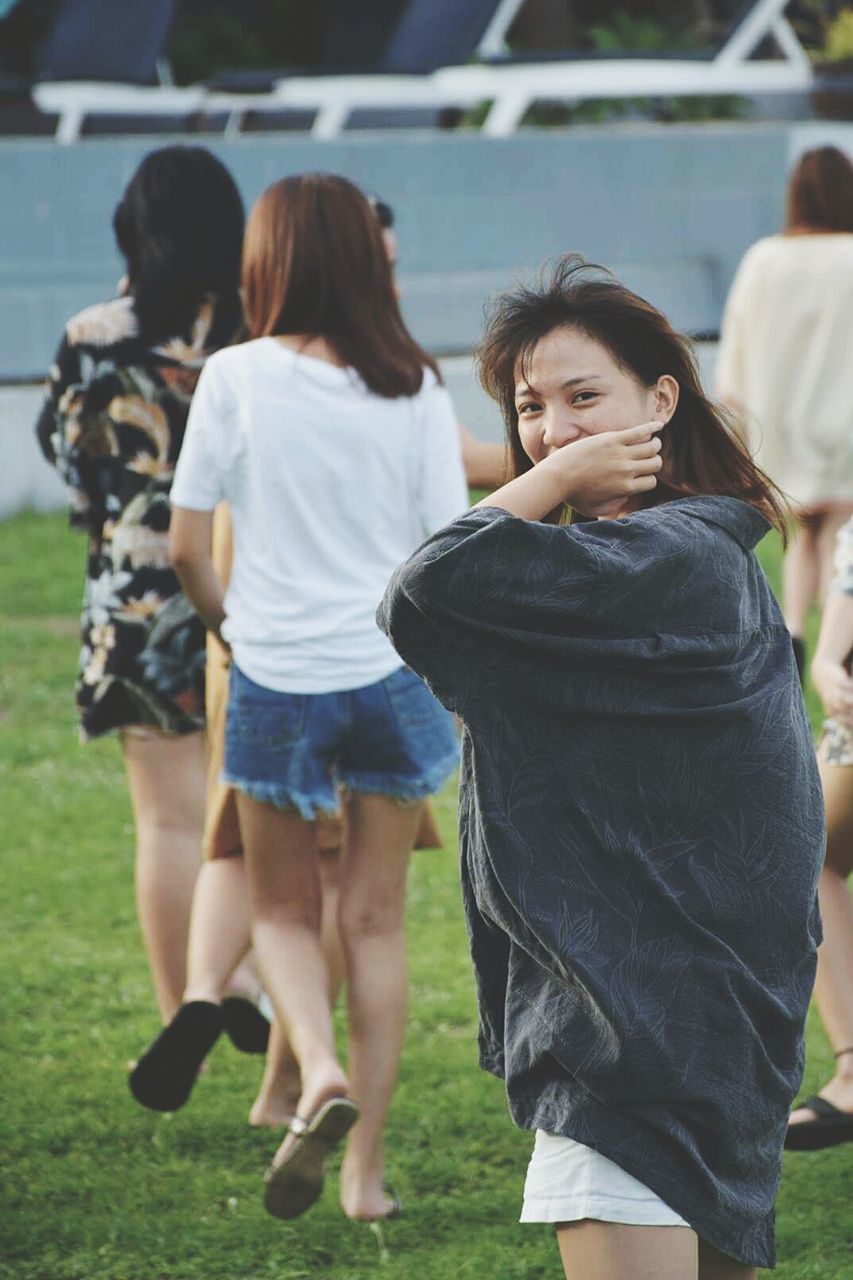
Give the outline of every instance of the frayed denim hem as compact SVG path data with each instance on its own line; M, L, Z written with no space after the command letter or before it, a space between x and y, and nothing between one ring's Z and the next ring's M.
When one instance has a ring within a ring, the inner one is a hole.
M256 801L269 804L284 812L297 812L304 821L312 821L335 818L340 815L340 809L334 796L331 803L319 802L313 797L293 792L274 783L248 781L223 771L221 781L226 785Z
M390 775L360 774L352 771L341 774L341 785L349 792L386 796L401 803L416 803L439 791L458 766L458 753L454 751L451 755L446 756L416 778Z

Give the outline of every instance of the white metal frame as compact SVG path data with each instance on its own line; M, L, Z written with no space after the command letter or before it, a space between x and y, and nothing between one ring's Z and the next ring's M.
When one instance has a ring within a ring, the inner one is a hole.
M593 98L618 98L807 92L813 80L812 65L784 14L789 0L757 0L712 60L705 62L688 59L613 59L445 68L434 75L444 95L452 97L454 92L493 102L482 128L487 136L504 137L514 133L533 100L552 99L575 103ZM502 0L480 46L480 52L501 51L506 34L524 0ZM748 60L761 40L768 35L774 36L782 57L778 60Z
M85 81L63 82L44 82L33 86L33 100L41 111L59 114L56 136L57 141L68 144L78 141L86 116L93 114L139 115L184 114L189 115L201 109L208 96L204 87L138 86Z
M508 52L506 37L513 22L526 0L501 0L481 40L477 50L478 55L484 59L500 56Z
M470 107L485 100L491 103L482 131L489 137L504 137L516 132L529 106L536 100L548 99L575 103L594 98L615 98L782 93L808 90L812 82L811 65L784 13L789 0L757 0L716 56L706 62L689 59L617 59L447 67L425 76L397 75L303 76L279 80L270 93L246 95L211 92L197 86L183 88L48 82L36 86L32 95L41 110L59 113L57 140L68 143L78 140L86 114L95 113L138 115L228 111L227 136L239 133L243 115L250 110L296 109L315 112L310 136L319 139L337 138L356 108ZM502 0L478 49L482 56L501 51L506 33L524 0ZM749 60L759 41L772 33L782 55L779 60Z

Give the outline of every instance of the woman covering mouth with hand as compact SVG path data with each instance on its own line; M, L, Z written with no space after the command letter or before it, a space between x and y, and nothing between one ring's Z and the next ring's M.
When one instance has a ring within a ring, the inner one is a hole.
M653 307L577 257L568 257L543 286L500 298L479 349L481 379L504 413L516 478L433 536L396 572L380 609L380 621L400 654L464 724L461 814L462 883L479 998L481 1066L505 1079L512 1119L536 1133L521 1220L554 1223L567 1276L614 1280L744 1280L774 1261L773 1211L788 1113L802 1073L803 1032L819 937L815 889L824 842L820 789L788 631L752 549L771 527L784 527L784 503L702 391L689 347ZM560 523L565 504L587 520Z

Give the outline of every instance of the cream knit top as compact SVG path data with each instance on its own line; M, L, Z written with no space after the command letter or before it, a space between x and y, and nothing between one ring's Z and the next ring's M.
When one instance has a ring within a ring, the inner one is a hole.
M747 251L736 273L724 313L717 373L717 395L746 411L746 435L760 465L794 502L807 509L853 501L853 233L775 235L757 242Z

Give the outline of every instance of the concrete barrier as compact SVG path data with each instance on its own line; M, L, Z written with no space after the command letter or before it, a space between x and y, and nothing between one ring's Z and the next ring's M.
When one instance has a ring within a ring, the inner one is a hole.
M324 143L281 135L204 140L232 169L248 204L269 182L287 173L319 169L341 172L390 201L398 213L404 310L412 330L426 346L445 355L470 351L481 327L484 300L547 258L571 249L614 268L627 283L665 310L676 326L696 332L716 330L733 271L748 244L779 226L787 170L794 154L824 137L853 148L853 126L781 123L687 126L624 125L524 131L503 141L464 133L372 134ZM111 216L120 193L144 153L169 141L199 142L193 138L96 138L66 148L44 139L0 141L0 189L9 194L0 204L0 379L41 378L50 362L65 319L81 307L111 295L121 269L112 239Z

